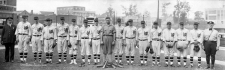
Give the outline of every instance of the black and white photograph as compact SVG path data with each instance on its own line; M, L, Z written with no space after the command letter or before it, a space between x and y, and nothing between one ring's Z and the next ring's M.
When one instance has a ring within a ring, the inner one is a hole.
M225 70L225 0L0 0L0 70Z

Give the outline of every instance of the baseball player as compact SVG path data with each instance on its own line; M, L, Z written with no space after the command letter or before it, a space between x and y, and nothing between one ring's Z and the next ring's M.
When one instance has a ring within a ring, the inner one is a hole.
M55 26L53 26L51 21L53 21L49 18L48 18L45 20L47 24L48 25L44 27L43 30L41 38L41 41L45 43L43 43L44 45L44 51L46 55L46 62L44 64L52 63L53 51L54 45L56 45L56 43L57 35Z
M40 39L42 35L42 31L44 26L42 25L44 24L39 23L38 18L39 17L34 17L35 23L31 26L32 32L32 41L31 39L32 45L32 51L34 54L34 59L36 63L37 56L39 53L39 62L41 63L42 49L42 43L40 42L44 42L40 40Z
M187 67L186 63L187 59L187 52L188 46L190 42L189 36L190 38L189 34L190 36L189 32L190 31L184 28L184 23L182 22L180 22L180 28L176 30L176 34L174 35L177 35L177 44L176 42L177 55L178 67L182 66L181 65L180 61L181 63L181 56L183 56L183 63L184 67Z
M90 33L91 31L87 24L88 21L85 19L84 22L84 26L82 26L79 30L79 39L81 42L80 41L81 45L81 50L82 62L80 66L81 67L85 66L85 55L89 56L88 57L88 64L90 64L91 52L90 53L91 49L90 45L91 43L91 34Z
M203 34L202 30L198 29L198 25L199 23L198 22L194 22L194 26L193 24L194 29L190 31L190 37L191 41L190 48L190 66L193 67L193 57L196 56L198 57L198 68L201 68L201 52L203 49L203 44L202 46L203 38Z
M152 65L153 67L156 63L158 66L162 66L160 64L160 52L161 54L160 49L163 48L159 45L161 45L162 29L158 27L158 23L156 22L153 23L153 28L150 33L150 40L151 38L150 43L152 46L152 48L154 52L152 56L152 61L153 65Z
M126 45L125 49L125 53L128 65L133 65L135 52L136 40L136 32L137 28L134 26L133 25L133 20L131 19L129 19L128 24L129 22L129 26L127 26L124 30L123 40L124 38L125 40L125 47Z
M139 49L140 59L141 63L140 66L145 65L147 65L147 55L145 51L146 48L149 44L149 35L150 31L149 33L150 29L146 27L145 21L141 21L141 26L143 27L139 28L138 27L137 34L137 38L136 36L138 43L137 41L137 46Z
M59 64L61 63L61 58L63 54L64 56L64 62L66 63L67 52L66 54L67 50L67 47L69 46L67 46L69 42L69 26L66 22L65 24L65 18L63 17L59 18L61 19L61 23L57 24L57 29L56 27L57 31L57 37L58 35L57 41L58 39L57 43L58 55L59 53L58 57L59 55L59 61L56 63Z
M209 27L210 28L205 29L203 33L203 41L204 49L206 56L206 61L207 65L206 69L210 69L208 68L214 69L215 57L216 53L219 49L220 45L220 38L218 33L220 33L212 27L214 27L214 22L210 21L208 22L207 23ZM210 56L211 58L211 68L210 65Z
M71 46L69 49L69 53L71 57L71 61L70 64L77 64L76 60L77 56L78 46L78 33L79 27L76 22L76 19L72 19L72 23L69 27L69 34L70 38L69 36L69 42Z
M114 51L116 64L117 63L121 65L123 64L120 62L122 62L123 48L122 43L123 45L124 40L123 40L124 26L121 25L121 20L119 17L117 20L117 25L115 25L116 33L116 39Z
M169 62L168 64L169 58L170 60L170 66L173 67L174 67L173 62L174 51L174 47L176 42L176 39L175 30L171 28L171 24L173 24L171 22L167 22L167 28L163 30L162 34L162 38L164 46L165 61L165 67L168 67Z
M26 62L26 60L28 53L29 44L31 36L31 25L27 20L28 15L27 17L27 15L23 15L23 17L22 15L23 21L18 23L17 26L17 28L15 34L17 36L17 40L19 43L18 44L18 48L20 56L20 62Z
M94 65L97 65L97 62L100 62L100 40L101 36L100 38L101 33L100 35L102 27L98 24L98 18L94 18L96 19L93 21L95 21L95 25L89 29L91 29L92 46L92 49L94 57Z

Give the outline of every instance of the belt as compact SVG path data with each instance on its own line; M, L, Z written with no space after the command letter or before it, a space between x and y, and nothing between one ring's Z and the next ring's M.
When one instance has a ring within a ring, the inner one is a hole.
M139 39L139 41L147 41L149 39Z
M122 39L124 37L116 37L116 39Z
M112 35L102 35L105 36L114 36Z
M174 42L172 41L165 41L168 42Z
M76 36L69 36L72 37L78 37Z
M38 37L38 36L42 36L40 35L32 35Z
M178 39L178 41L187 41L184 39Z
M217 41L213 41L205 40L205 42L215 42Z
M20 35L27 35L29 34L21 33L17 33Z
M57 36L60 37L67 37L65 36Z
M47 40L51 40L55 38L47 38L49 39L44 39Z
M90 39L87 37L83 37L80 39Z
M93 38L93 40L99 40L101 38Z
M160 41L160 39L156 38L151 39L154 41Z
M128 39L134 39L136 37L125 37Z

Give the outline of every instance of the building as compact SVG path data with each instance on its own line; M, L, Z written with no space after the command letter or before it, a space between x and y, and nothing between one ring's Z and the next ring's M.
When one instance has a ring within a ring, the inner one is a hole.
M213 21L218 24L220 23L223 24L225 23L225 7L223 8L210 8L206 9L205 13L206 17L206 20L209 21Z
M14 24L17 23L17 16L15 12L16 10L16 6L17 0L0 0L0 34L2 31L3 25L6 24L6 18L9 17L13 17L14 23L13 21Z
M77 6L69 6L65 7L57 7L57 14L60 15L73 15L85 17L91 16L95 16L95 12L91 11L87 11L86 12L85 7Z

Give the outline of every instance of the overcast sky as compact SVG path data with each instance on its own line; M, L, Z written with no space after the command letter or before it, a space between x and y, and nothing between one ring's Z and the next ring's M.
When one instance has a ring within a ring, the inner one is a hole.
M136 4L139 13L144 13L144 11L148 11L151 13L151 17L156 17L157 13L157 0L17 0L17 10L25 10L29 11L33 10L36 14L37 13L40 11L49 11L56 12L56 8L58 7L65 6L84 6L86 9L86 11L94 11L97 13L95 14L100 14L104 13L107 9L110 6L115 9L118 16L123 16L122 12L123 12L121 5L122 6L129 7L130 4ZM194 18L194 12L197 11L202 11L204 12L206 8L222 8L223 5L225 5L225 0L180 0L183 1L187 1L190 3L191 9L189 13L189 18ZM168 6L167 11L168 14L172 14L173 10L174 10L174 6L177 2L177 0L160 0L160 4L167 2L168 2L172 3ZM160 7L162 6L161 4ZM160 10L161 12L161 9Z

